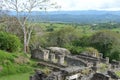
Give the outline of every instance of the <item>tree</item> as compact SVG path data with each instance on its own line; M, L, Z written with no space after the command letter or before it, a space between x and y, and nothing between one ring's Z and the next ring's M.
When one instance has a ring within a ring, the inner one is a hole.
M91 46L92 46L99 50L99 52L103 53L105 58L107 56L108 56L112 54L115 54L113 53L114 51L111 52L111 50L113 50L117 47L115 46L120 47L120 37L118 33L111 31L101 31L99 32L98 32L92 36L91 35L90 42Z
M33 26L30 21L33 21L30 19L32 11L37 9L46 10L48 10L46 9L53 7L51 8L55 7L54 8L58 7L53 3L52 4L51 0L2 0L4 1L3 5L4 3L5 7L3 7L9 10L14 10L16 14L16 17L18 21L23 32L24 42L24 52L26 53L28 50L27 49L29 45L30 40L32 31L33 30ZM28 25L26 24L29 23Z
M49 33L48 37L48 41L50 44L50 45L54 46L58 46L62 47L66 44L70 44L72 41L77 40L80 36L78 35L80 35L76 30L75 28L71 27L66 27L58 30L52 31L54 32Z

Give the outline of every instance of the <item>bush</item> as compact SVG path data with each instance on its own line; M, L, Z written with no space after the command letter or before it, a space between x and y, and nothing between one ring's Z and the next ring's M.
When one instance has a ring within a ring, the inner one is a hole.
M115 59L116 60L120 60L120 49L119 51L120 45L120 34L117 33L112 31L102 31L98 32L92 36L91 35L90 42L91 46L99 50L100 53L103 53L103 57L108 57L111 59L109 60Z
M14 57L10 54L6 52L0 50L0 66L2 63L2 65L6 62L4 61L9 61L14 62Z
M116 60L120 61L120 47L116 46L114 48L113 46L113 50L112 48L110 52L107 56L111 59L109 60Z
M0 49L3 50L10 52L14 52L19 50L21 45L21 43L18 37L14 35L8 33L2 32L0 32Z
M91 37L88 36L84 36L80 38L81 39L75 40L71 43L75 46L79 46L84 47L90 46L89 38Z
M69 45L70 44L63 46L68 49L68 51L69 49L71 53L74 54L79 54L84 51L84 48L83 48L79 46Z

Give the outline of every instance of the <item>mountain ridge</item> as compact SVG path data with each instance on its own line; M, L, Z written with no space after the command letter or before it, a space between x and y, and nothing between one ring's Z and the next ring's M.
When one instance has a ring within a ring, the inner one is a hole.
M120 11L108 11L100 10L102 11L98 10L82 10L80 11L50 11L46 12L42 11L33 11L31 14L31 18L38 22L63 22L68 23L66 22L71 23L88 23L86 24L93 23L97 23L112 22L118 22L116 23L120 22L119 19L120 21ZM7 14L14 16L15 16L15 12L13 11L12 11ZM27 13L21 13L21 15L25 14Z

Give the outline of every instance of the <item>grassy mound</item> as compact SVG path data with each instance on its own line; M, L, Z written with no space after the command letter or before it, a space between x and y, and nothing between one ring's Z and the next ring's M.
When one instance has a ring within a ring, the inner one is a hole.
M32 68L33 67L29 66L29 62L25 61L28 59L24 56L22 56L23 54L22 55L15 53L17 54L13 53L10 53L3 51L0 50L0 76L5 76L13 74L23 73L28 72L32 70Z
M0 80L29 80L29 76L32 74L28 73L23 73L21 74L10 75L1 77L0 76Z

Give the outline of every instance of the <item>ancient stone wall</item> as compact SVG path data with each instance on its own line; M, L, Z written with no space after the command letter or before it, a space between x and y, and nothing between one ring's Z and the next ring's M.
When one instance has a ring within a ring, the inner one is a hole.
M95 73L91 79L89 80L111 80L110 77L110 76L102 74L103 73Z
M109 63L109 58L108 57L104 59L104 57L103 59L101 54L100 58L93 57L88 55L80 54L81 55L77 55L77 57L86 61L91 62L96 62Z
M82 66L80 67L85 66L83 67L87 66L87 63L84 61L74 56L66 56L65 59L66 64L69 66Z
M116 68L120 68L120 61L116 61L115 60L111 61L111 66L113 69Z
M53 53L49 53L49 50L41 50L43 51L39 50L34 50L32 54L32 58L33 58L46 61L54 63L61 65L74 66L87 66L87 62L86 62L83 60L79 58L78 58L75 56L65 55L67 56L63 55L59 55L55 56L57 55Z
M36 59L43 59L43 51L42 51L38 49L34 49L36 50L32 50L31 53L31 58Z

